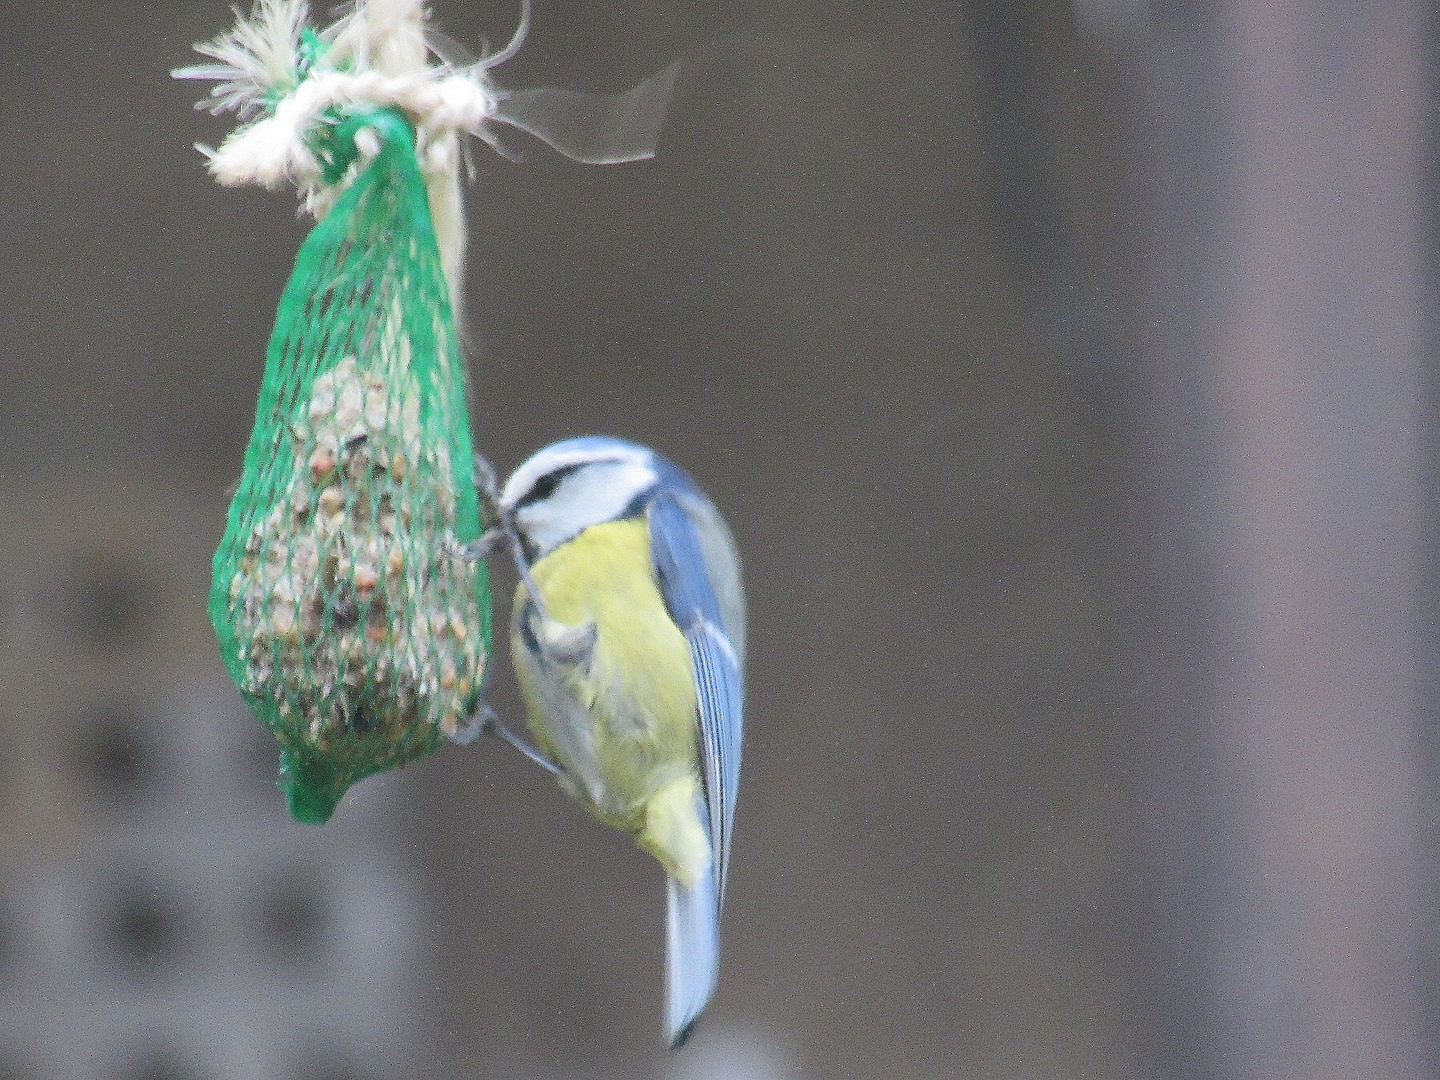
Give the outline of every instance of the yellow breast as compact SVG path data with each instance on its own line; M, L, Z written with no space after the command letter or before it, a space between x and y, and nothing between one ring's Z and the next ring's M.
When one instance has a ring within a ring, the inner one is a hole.
M698 790L697 698L689 646L667 611L651 568L647 523L641 518L594 525L533 564L532 576L551 619L573 626L595 625L597 638L588 664L536 663L525 644L517 622L529 598L523 582L516 591L512 649L536 744L575 780L574 791L607 821L633 834L680 878L692 878L709 863L710 853L693 806Z

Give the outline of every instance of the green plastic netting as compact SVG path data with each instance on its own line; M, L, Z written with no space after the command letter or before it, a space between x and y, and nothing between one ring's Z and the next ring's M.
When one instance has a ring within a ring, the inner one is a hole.
M281 744L279 784L295 819L327 821L349 784L425 754L465 722L476 706L490 646L490 598L484 563L465 559L460 548L480 535L462 358L410 124L389 109L330 119L316 148L333 184L355 166L355 133L365 127L376 133L381 147L305 240L279 305L243 472L214 561L210 612L225 663L244 698Z

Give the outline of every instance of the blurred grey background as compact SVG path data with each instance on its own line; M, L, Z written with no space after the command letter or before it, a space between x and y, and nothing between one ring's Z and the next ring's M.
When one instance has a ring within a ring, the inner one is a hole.
M210 559L247 437L274 306L305 228L289 195L217 188L190 145L225 133L166 72L232 20L225 3L11 3L0 16L0 861L0 1077L119 1080L455 1078L1416 1078L1437 1075L1437 618L1432 11L1417 4L1055 2L734 4L537 0L529 44L497 74L504 84L616 92L680 56L687 63L653 163L581 167L517 136L520 164L477 152L466 312L477 441L504 472L554 437L604 431L651 443L690 469L731 520L745 558L752 609L746 759L719 994L690 1047L659 1050L663 895L657 867L500 744L453 748L356 787L323 830L292 824L274 787L274 749L225 679L203 611ZM509 38L517 4L435 0L438 24L472 48ZM506 674L491 693L503 713L519 711Z

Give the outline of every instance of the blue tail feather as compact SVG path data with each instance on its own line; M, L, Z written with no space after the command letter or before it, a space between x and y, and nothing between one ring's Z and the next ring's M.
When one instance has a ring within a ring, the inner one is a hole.
M666 1021L667 1037L672 1047L678 1047L687 1038L714 991L719 962L719 897L713 870L708 870L689 891L673 878L667 878L667 948Z

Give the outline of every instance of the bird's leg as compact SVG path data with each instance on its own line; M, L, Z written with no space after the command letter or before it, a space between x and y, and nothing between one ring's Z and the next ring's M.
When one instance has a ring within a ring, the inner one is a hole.
M562 776L562 769L508 728L489 704L482 701L472 715L451 739L458 743L467 744L475 740L480 734L488 732L507 743L533 762L554 775Z
M511 548L518 573L525 586L533 604L543 620L548 624L551 620L539 590L532 576L529 564L525 558L522 547L519 542L518 537L514 537Z
M491 728L492 733L518 751L527 758L554 776L563 777L563 770L533 747L526 741L497 720Z
M499 546L502 541L507 541L518 573L530 596L543 618L549 618L539 591L533 579L528 561L512 516L501 504L496 473L486 458L476 453L474 460L477 488L484 504L487 518L495 522L477 541L466 549L467 558L482 558Z
M461 556L468 561L479 561L484 559L503 543L508 543L510 539L506 531L500 528L491 528L482 533L479 539L461 548Z
M493 467L484 456L477 453L473 459L477 489L488 510L498 517L499 491L497 475Z
M484 456L477 453L473 459L476 486L482 505L483 520L487 526L479 539L463 548L463 556L468 560L477 561L485 558L503 542L515 543L514 529L500 506L498 485L495 470Z

